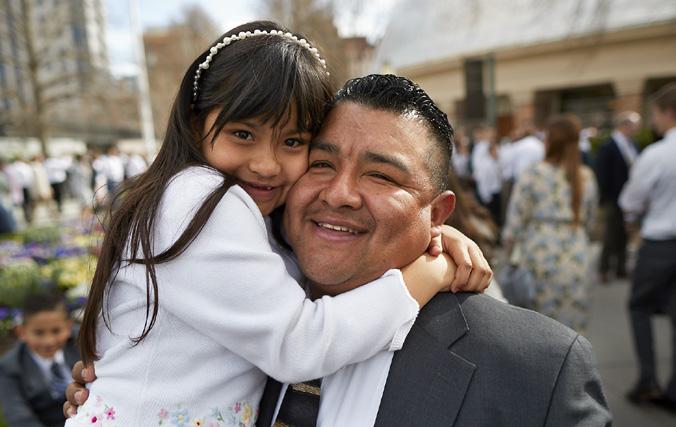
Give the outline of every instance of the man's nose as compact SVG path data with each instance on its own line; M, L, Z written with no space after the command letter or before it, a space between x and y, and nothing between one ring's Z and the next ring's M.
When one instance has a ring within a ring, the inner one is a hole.
M347 174L337 174L322 191L321 196L324 202L333 208L348 207L354 209L360 209L362 202L362 200L358 190L357 179Z
M257 151L250 161L249 167L252 172L261 177L266 178L272 178L278 175L281 171L281 166L272 147L268 146L269 147L264 147Z

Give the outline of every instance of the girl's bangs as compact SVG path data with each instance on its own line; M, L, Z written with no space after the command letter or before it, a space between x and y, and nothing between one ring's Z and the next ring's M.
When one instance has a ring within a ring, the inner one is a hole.
M294 108L297 114L297 130L304 132L309 132L313 135L317 133L324 116L325 110L333 95L332 86L328 75L322 67L309 63L315 59L296 47L284 49L268 49L264 47L240 59L248 62L247 67L238 67L240 72L234 71L220 88L222 95L218 97L222 108L214 126L214 130L220 130L227 121L257 118L276 127L287 123ZM246 72L242 72L241 68L246 68Z

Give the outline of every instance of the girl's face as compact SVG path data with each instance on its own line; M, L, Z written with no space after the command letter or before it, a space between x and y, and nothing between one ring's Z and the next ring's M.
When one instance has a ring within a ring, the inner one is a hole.
M267 215L284 203L289 189L307 171L309 142L311 138L310 133L296 130L296 112L292 111L287 122L274 127L257 117L228 122L211 144L211 134L203 141L201 149L209 165L236 178L239 185L252 197L263 215ZM208 133L220 112L216 110L208 114L205 122L204 135Z

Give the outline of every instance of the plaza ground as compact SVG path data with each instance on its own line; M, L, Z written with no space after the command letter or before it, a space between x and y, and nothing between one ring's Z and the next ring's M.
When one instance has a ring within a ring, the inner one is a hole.
M628 313L626 309L626 303L629 290L629 280L615 280L606 285L595 285L591 292L591 315L590 326L586 336L592 343L608 402L614 417L614 427L664 427L676 425L676 415L672 415L651 405L637 406L628 402L625 397L626 392L632 387L637 377L636 357L632 346ZM663 387L671 373L671 332L668 317L658 316L654 321L656 348L659 377Z

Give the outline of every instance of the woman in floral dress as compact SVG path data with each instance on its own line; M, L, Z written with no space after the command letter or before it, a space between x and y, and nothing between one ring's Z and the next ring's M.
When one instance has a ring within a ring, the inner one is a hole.
M536 285L535 309L541 313L553 318L579 332L583 332L587 324L589 299L587 281L589 266L589 231L593 221L597 198L597 189L592 171L582 164L578 147L579 131L579 121L573 116L555 116L550 122L547 129L545 160L523 173L516 184L509 204L503 238L509 253L518 245L520 251L521 263L534 274Z

